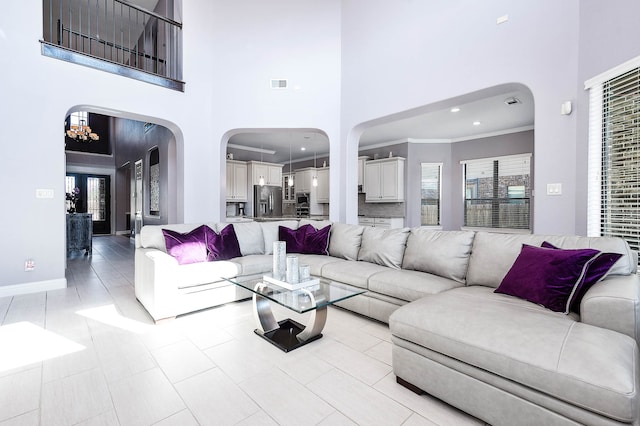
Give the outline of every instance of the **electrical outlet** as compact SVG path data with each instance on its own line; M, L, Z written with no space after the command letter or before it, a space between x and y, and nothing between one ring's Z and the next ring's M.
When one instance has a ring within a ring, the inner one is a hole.
M25 261L25 272L32 271L35 269L35 260L31 259L29 259Z

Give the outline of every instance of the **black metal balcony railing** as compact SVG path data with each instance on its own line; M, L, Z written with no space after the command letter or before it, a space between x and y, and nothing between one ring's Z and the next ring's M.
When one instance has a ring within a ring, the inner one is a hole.
M183 90L181 56L182 42L181 38L182 24L160 14L121 0L43 0L43 54L90 66L174 89Z

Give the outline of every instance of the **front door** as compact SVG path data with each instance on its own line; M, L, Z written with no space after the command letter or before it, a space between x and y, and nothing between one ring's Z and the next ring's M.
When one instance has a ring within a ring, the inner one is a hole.
M68 173L66 180L66 192L69 193L78 187L78 200L75 207L76 212L81 213L92 213L93 221L93 234L111 234L110 189L110 176L106 175L81 174L75 173Z

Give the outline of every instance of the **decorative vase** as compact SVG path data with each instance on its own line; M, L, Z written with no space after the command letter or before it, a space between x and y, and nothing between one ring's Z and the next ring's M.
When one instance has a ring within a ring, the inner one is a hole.
M282 241L275 241L273 244L273 278L281 281L285 279L286 267L286 242Z
M307 281L311 279L310 272L310 266L307 264L300 264L299 267L299 282L303 282Z
M291 284L295 284L299 282L299 273L298 260L298 256L289 255L286 259L286 282Z

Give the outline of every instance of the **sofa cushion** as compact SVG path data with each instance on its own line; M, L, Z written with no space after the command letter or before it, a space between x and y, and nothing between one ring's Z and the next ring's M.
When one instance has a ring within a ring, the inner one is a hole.
M627 275L636 273L638 260L637 253L632 250L624 239L617 237L592 237L570 236L547 236L544 240L559 248L565 249L584 248L589 248L610 253L619 253L623 255L614 265L609 272L609 274L616 275Z
M402 269L409 269L431 273L460 282L464 283L474 235L473 231L436 231L421 227L412 229L408 237L402 265Z
M182 265L207 261L207 233L212 230L206 225L202 225L186 233L182 233L168 229L163 229L162 232L164 236L167 253L175 258L181 266Z
M273 254L273 244L275 241L279 241L279 227L281 226L289 228L294 230L298 228L298 220L286 220L284 221L277 221L261 222L258 224L262 227L264 242L263 241L264 249L264 254Z
M349 224L333 223L330 234L329 247L328 249L331 256L341 258L348 260L357 260L361 244L362 235L364 230L363 226Z
M255 254L265 254L265 247L263 229L258 222L241 222L233 224L234 228L239 245L241 253L244 256ZM228 225L225 223L217 224L217 230L220 231Z
M158 225L145 225L141 230L140 235L136 243L142 248L151 248L161 250L166 253L167 252L163 229L166 229L181 233L187 233L202 225L202 223L196 224L180 224ZM215 226L211 229L215 229Z
M206 285L215 282L223 281L223 278L233 278L240 275L240 268L238 264L232 261L217 261L213 262L201 262L190 264L180 266L178 273L176 274L175 281L177 288L182 289L196 287L202 285Z
M372 227L365 227L362 237L362 241L360 249L358 253L358 260L377 264L398 269L401 267L406 246L406 242L409 234L410 228L394 229L387 229Z
M327 226L332 225L332 222L328 220L317 220L305 218L300 218L298 226L301 227L308 224L313 226L316 229L321 229L326 227Z
M600 255L596 257L593 261L589 263L584 279L579 283L572 295L569 302L570 306L570 310L579 314L580 312L580 302L586 293L596 282L600 281L606 277L615 263L623 256L619 253L604 253L600 252ZM559 248L544 240L542 247L555 249L559 249Z
M322 267L322 277L326 279L335 281L362 288L368 288L368 279L375 274L382 272L387 271L387 267L368 262L356 261L346 261L344 262L334 262L326 264Z
M281 226L279 228L279 240L286 242L286 253L292 253L327 255L327 251L329 235L331 225L318 230L310 224L306 224L294 230Z
M522 244L540 246L545 240L557 247L568 249L581 248L592 248L603 252L622 253L622 257L611 269L610 274L628 275L636 271L637 258L623 239L611 237L581 237L577 236L565 237L561 236L509 234L482 232L477 232L474 238L466 280L467 285L481 285L497 287L511 267L520 252Z
M553 311L558 312L569 313L571 298L578 287L584 282L589 265L600 255L599 251L591 249L579 249L563 250L532 246L523 244L521 252L495 292L522 298L541 305Z
M346 260L337 258L331 256L310 254L301 254L298 256L299 260L299 265L306 264L310 266L310 272L312 276L317 277L322 277L322 270L323 266L330 263L341 262L347 262Z
M390 329L396 343L402 345L403 340L408 341L536 390L552 397L623 422L630 422L638 416L638 348L634 339L620 333L578 322L574 316L560 314L523 300L492 292L491 288L479 286L457 288L417 300L397 309L390 317Z
M239 275L244 276L258 275L265 274L272 272L273 262L273 256L269 255L250 255L231 259L231 260L239 266Z
M241 256L241 252L233 224L229 224L218 233L207 226L205 230L206 236L206 241L208 253L207 261L226 260Z
M368 289L373 292L397 298L406 301L413 301L425 296L440 292L464 285L456 281L436 275L412 270L404 270L388 269L388 270L378 273L370 277L368 283Z

